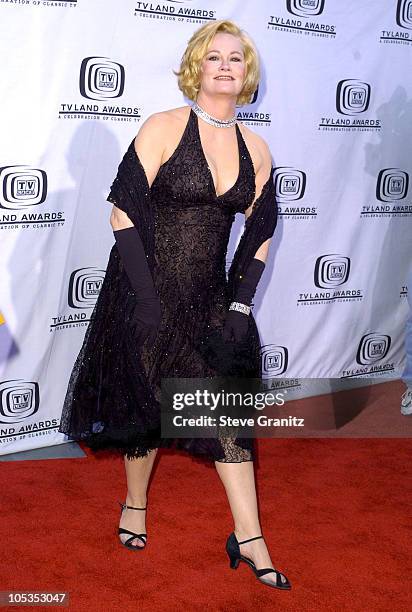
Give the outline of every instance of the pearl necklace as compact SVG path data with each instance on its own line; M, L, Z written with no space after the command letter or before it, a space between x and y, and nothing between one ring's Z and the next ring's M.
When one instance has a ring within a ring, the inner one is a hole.
M227 128L231 127L237 123L237 118L235 116L228 120L222 120L214 117L209 114L203 109L195 102L192 106L193 111L205 121L210 124L216 127L221 128Z

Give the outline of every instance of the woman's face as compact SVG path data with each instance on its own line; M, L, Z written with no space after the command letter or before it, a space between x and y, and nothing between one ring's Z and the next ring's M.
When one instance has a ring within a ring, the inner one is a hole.
M240 39L232 34L219 32L214 37L208 46L208 50L201 63L201 76L200 89L209 95L223 94L236 96L241 92L245 75L245 62L242 44Z

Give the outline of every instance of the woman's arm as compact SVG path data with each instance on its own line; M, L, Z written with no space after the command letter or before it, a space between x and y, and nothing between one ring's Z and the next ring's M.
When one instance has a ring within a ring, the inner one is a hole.
M114 205L111 214L110 221L117 248L127 276L135 293L135 306L131 320L134 339L137 347L146 342L149 347L154 345L161 319L160 301L156 291L141 236L137 228L128 216L127 212ZM161 129L163 118L156 114L149 117L144 123L134 141L134 148L137 155L135 162L140 163L150 188L161 164L163 150L164 134Z
M241 341L246 334L249 326L248 315L250 314L252 301L257 287L264 270L271 238L269 238L261 244L247 268L239 278L237 288L227 314L223 331L223 337L227 342L233 339L237 342ZM272 162L270 152L268 147L264 140L259 137L257 139L257 168L255 171L255 187L256 197L252 204L246 209L245 214L246 219L252 214L254 202L261 196L264 187L270 178L272 173Z
M150 187L158 171L161 164L164 150L165 136L165 113L154 113L143 122L134 141L135 150L141 162L145 172ZM110 223L114 231L127 228L134 225L126 213L115 206L113 207L110 218Z
M254 202L260 195L263 187L269 178L272 166L271 154L267 144L263 138L259 137L256 142L257 160L257 168L255 172L255 180L256 196ZM268 239L262 244L256 252L254 257L265 263L266 262L271 239ZM245 218L247 219L252 212L253 207L253 203L245 210Z

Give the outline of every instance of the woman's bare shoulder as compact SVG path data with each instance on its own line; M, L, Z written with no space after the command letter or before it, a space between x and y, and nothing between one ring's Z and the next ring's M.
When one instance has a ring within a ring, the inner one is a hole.
M166 120L174 119L177 120L181 120L186 119L188 115L191 107L189 105L185 105L179 107L173 108L158 112L157 114L161 116Z
M190 107L186 106L156 112L148 116L141 125L134 140L134 148L146 172L148 178L149 184L153 181L161 165L168 156L171 143L174 147L178 135L183 128L186 115L186 121L189 114Z
M190 106L186 105L181 107L173 108L153 113L147 117L140 127L139 132L152 133L162 133L164 137L167 133L176 131L176 128L187 120L190 110Z

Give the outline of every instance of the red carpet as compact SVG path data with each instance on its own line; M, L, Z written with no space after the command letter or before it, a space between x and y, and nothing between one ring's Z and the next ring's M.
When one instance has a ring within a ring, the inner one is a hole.
M232 529L231 517L223 488L214 469L181 453L166 451L160 452L149 494L148 522L148 548L142 552L129 552L118 544L116 533L120 512L117 501L125 498L123 459L107 455L89 456L82 459L44 460L2 463L2 569L1 590L69 591L70 610L105 611L194 610L225 611L273 610L310 611L406 611L412 608L410 566L411 538L411 453L409 439L339 439L259 440L258 481L263 529L274 563L288 575L293 587L290 592L282 592L259 584L249 569L242 563L237 571L230 570L224 547L226 537ZM398 411L400 385L395 386Z

